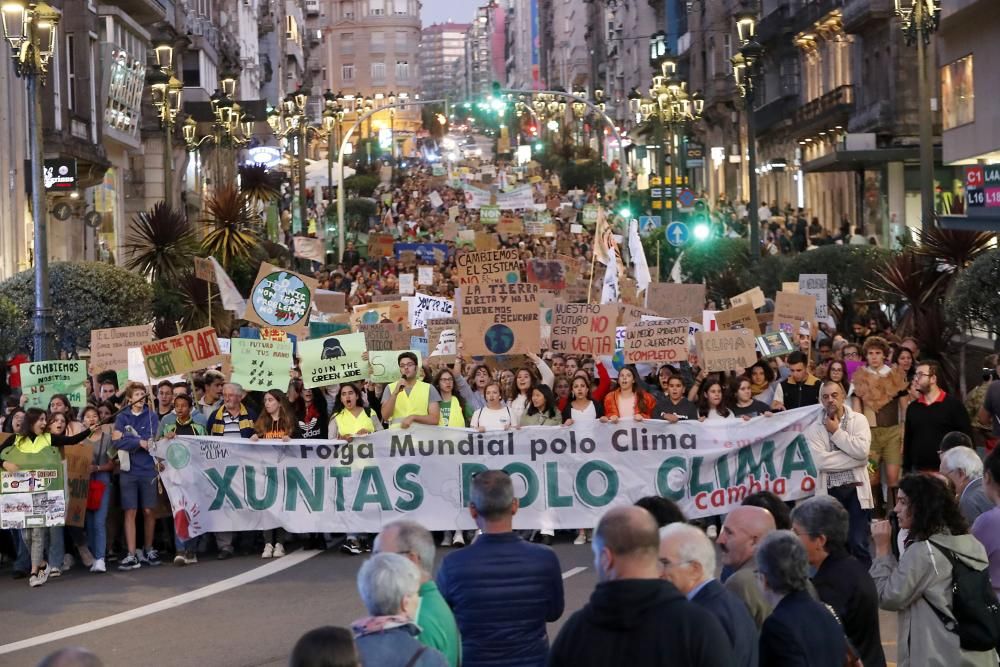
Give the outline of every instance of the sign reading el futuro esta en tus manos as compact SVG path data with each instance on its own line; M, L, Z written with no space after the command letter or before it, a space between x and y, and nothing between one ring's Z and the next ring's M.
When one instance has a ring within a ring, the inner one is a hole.
M689 518L726 513L751 493L768 489L787 501L813 494L818 470L801 432L821 415L819 405L743 422L669 424L661 421L595 423L568 428L540 427L512 431L479 433L468 430L420 426L357 437L351 442L318 440L260 443L231 439L181 437L159 443L156 454L166 462L162 478L173 508L176 527L182 539L206 532L283 527L293 532L377 532L384 523L405 516L435 530L475 527L467 511L472 476L485 469L503 469L512 475L520 505L514 528L576 528L593 526L609 506L634 502L644 496L658 494L676 500Z

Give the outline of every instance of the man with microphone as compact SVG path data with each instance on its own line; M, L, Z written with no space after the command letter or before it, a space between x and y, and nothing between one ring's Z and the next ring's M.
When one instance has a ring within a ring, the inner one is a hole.
M871 430L866 418L845 405L845 391L838 382L827 380L820 387L820 400L823 410L822 417L804 431L804 436L810 447L814 461L819 472L815 495L830 495L843 504L849 515L848 551L867 567L871 565L872 558L868 543L870 511L873 506L873 498L868 475L869 454L871 445Z

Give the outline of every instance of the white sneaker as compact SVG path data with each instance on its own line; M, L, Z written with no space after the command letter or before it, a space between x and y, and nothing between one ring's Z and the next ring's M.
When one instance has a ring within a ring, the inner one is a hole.
M75 560L72 555L67 553L64 557L61 569L63 571L69 571L74 566Z
M81 561L85 567L89 568L92 567L96 559L95 558L92 553L87 546L80 546L78 549Z
M95 559L91 567L90 568L90 572L95 573L104 573L107 571L106 568L105 559Z
M137 548L135 552L135 557L140 563L145 564L147 560L142 548Z
M577 534L577 535L573 542L574 545L582 545L586 544L586 536L583 532Z
M444 532L440 546L443 547L452 547L453 531L444 531Z
M47 569L47 578L57 578L61 576L61 572L59 568L54 568L50 566Z
M261 557L263 559L268 559L274 557L274 547L270 544L265 544Z
M456 530L454 534L453 541L454 546L465 546L465 542L464 531Z
M37 573L29 576L28 583L31 588L38 587L42 585L47 581L48 575L45 570L41 570Z
M284 548L281 543L274 544L273 553L273 557L278 558L283 557L286 553Z

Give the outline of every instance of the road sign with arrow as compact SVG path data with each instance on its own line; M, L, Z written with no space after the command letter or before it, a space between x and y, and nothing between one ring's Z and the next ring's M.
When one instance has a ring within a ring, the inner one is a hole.
M672 222L666 229L665 235L667 240L671 245L679 247L686 245L689 237L689 228L684 222Z

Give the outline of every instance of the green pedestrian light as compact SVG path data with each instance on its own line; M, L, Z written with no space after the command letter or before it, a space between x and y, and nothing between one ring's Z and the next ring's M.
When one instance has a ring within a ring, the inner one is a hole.
M544 147L544 143L539 142L535 144L533 148L535 152L542 152Z
M629 206L622 206L618 212L619 216L626 219L630 219L633 215Z
M695 239L699 241L703 241L709 238L710 234L710 229L708 223L700 222L694 226L693 231L693 235Z

